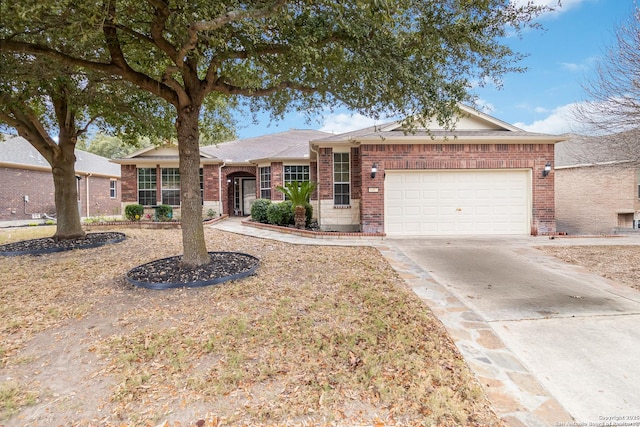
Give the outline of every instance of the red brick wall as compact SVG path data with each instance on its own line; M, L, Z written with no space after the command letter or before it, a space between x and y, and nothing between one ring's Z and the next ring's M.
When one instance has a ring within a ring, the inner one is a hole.
M555 213L553 171L549 177L542 178L541 174L547 162L554 163L554 144L427 144L423 145L400 144L396 145L361 145L361 174L363 178L361 204L362 232L384 232L384 170L457 169L532 169L532 208L532 233L555 233ZM378 173L374 179L369 178L373 163L377 164ZM379 191L375 193L368 192L368 187L378 187Z
M31 213L50 214L55 213L55 199L53 179L50 171L38 171L9 168L0 168L0 181L2 185L0 192L0 221L27 220L32 218ZM121 209L120 204L122 188L119 180L116 189L116 199L110 199L110 178L92 176L88 177L82 175L79 186L80 212L81 217L87 216L87 179L89 184L88 216L113 215L119 215ZM25 207L24 198L25 194L30 198Z
M318 151L318 179L320 183L320 200L333 200L333 148L320 148Z
M137 186L137 167L134 165L121 165L121 175L122 181L121 188L122 186L121 196L122 202L129 203L137 203L138 199Z
M31 213L46 213L50 214L55 213L55 202L53 180L52 175L50 171L37 171L0 167L0 182L2 183L0 189L0 221L29 220L32 218ZM29 198L29 202L25 204L23 199L26 194Z
M274 201L280 201L284 200L284 194L276 189L277 186L284 186L284 167L282 162L271 162L271 199Z
M219 165L203 165L204 195L204 201L219 201L219 187L221 183L224 187L226 184L226 179L224 183L219 182Z
M110 178L91 176L90 177L82 176L80 183L80 192L81 214L82 217L88 216L92 217L97 216L121 215L121 209L120 198L118 195L122 188L117 183L116 190L116 198L111 200L110 193ZM87 211L87 182L89 187L88 213Z

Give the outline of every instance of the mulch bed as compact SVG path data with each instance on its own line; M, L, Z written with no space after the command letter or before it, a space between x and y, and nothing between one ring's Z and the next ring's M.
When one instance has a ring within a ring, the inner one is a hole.
M104 232L100 233L88 233L82 238L58 240L51 237L26 240L0 245L0 256L38 255L71 250L93 248L109 244L121 242L126 238L125 234L118 232Z
M211 262L202 266L192 267L182 265L180 256L169 257L156 260L143 264L132 269L127 274L127 279L131 284L151 289L163 289L183 287L198 287L216 284L245 277L254 273L258 266L259 262L257 258L247 254L234 252L209 252ZM95 248L108 244L122 242L126 237L125 233L115 232L104 232L100 233L87 233L84 238L57 240L51 237L26 240L0 245L0 256L40 255L71 250Z
M127 274L127 280L135 285L151 289L164 289L182 287L198 287L216 284L245 277L254 273L259 263L257 258L247 254L234 252L209 252L211 262L197 267L181 266L181 257L177 256L155 260L131 269Z

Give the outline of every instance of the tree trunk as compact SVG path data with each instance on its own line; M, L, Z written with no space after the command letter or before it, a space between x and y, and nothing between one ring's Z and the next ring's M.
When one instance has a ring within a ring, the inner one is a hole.
M61 131L59 138L59 142L57 147L53 149L53 154L50 161L53 176L57 224L56 232L53 238L61 240L66 239L80 238L85 236L85 232L82 228L78 206L78 202L77 181L75 173L75 139Z
M301 205L296 205L294 211L294 223L296 228L300 229L304 229L306 225L306 211L305 206Z
M204 229L202 219L202 210L199 175L200 164L199 141L199 108L191 106L179 109L177 123L179 154L179 164L181 191L181 215L183 250L182 264L186 266L196 266L209 263L211 260L208 254L204 238Z

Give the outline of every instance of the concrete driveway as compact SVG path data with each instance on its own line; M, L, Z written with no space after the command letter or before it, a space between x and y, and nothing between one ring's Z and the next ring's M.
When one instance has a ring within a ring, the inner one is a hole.
M500 416L510 425L640 425L640 292L611 282L580 268L562 262L533 248L542 244L601 244L640 243L637 238L621 238L612 242L605 239L563 239L501 237L497 238L460 238L388 239L378 248L419 296L426 302L445 325L471 367L483 385ZM585 424L561 424L572 421Z

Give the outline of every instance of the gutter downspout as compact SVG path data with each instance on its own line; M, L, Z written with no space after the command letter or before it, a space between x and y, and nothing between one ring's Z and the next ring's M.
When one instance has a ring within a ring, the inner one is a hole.
M224 208L223 206L222 197L222 168L226 166L226 161L223 161L222 165L219 165L219 196L220 216L222 216Z
M317 182L317 186L316 188L318 196L318 210L317 215L318 225L322 231L321 220L321 188L320 184L321 180L320 178L319 155L318 151L314 150L313 146L314 145L310 144L310 150L316 154L316 166Z

